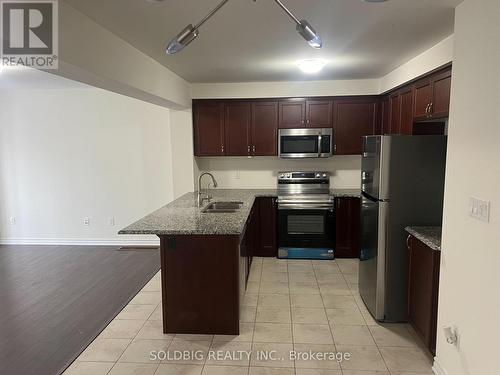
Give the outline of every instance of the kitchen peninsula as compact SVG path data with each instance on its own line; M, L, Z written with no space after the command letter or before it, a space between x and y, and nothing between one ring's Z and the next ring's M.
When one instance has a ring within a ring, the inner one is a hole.
M220 190L216 189L209 192L213 195L212 202L241 202L241 207L234 212L204 213L207 203L199 208L197 202L197 193L188 193L120 231L119 234L154 234L160 237L163 333L208 334L218 334L239 335L240 302L244 294L252 256L252 248L255 244L255 237L259 236L257 229L260 220L270 215L256 215L256 201L260 199L274 200L277 195L277 189L264 189ZM359 197L360 193L359 189L348 189L342 190L332 189L331 194L336 197ZM274 227L267 229L275 233Z

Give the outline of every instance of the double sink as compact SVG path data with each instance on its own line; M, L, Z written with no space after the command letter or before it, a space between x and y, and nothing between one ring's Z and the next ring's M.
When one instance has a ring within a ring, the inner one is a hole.
M236 212L242 208L243 202L239 202L235 201L237 202L215 202L211 203L206 207L202 210L202 213L232 213Z

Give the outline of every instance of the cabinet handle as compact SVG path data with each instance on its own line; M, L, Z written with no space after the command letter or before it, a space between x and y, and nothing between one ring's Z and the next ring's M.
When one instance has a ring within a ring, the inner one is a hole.
M254 155L256 151L256 147L254 144L253 146L253 151Z
M430 117L432 117L433 111L433 103L431 100L429 108L429 113Z
M221 145L221 152L224 153L224 145Z
M429 109L430 103L428 103L428 104L426 107L425 112L428 116L429 112Z
M334 144L334 152L338 151L337 150L337 144Z
M304 120L302 118L301 123L303 126L304 124Z
M406 240L406 245L409 250L411 249L410 246L409 242L410 242L411 235L408 235L408 236Z
M310 119L307 119L307 125L311 124L310 123Z
M249 144L247 147L247 152L249 155L251 151L251 147Z

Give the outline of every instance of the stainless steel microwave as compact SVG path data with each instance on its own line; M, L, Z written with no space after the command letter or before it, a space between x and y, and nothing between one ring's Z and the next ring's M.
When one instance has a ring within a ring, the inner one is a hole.
M279 129L278 146L278 156L281 158L326 158L332 156L333 134L333 130L330 128L322 128L310 129L301 128L299 129Z

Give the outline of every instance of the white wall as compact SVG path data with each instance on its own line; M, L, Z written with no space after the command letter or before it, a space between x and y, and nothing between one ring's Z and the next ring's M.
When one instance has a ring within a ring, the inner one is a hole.
M327 159L313 159L291 160L279 159L276 157L259 157L249 158L245 157L203 158L195 158L200 171L212 171L220 188L276 188L277 173L280 171L301 170L315 170L328 171L332 174L331 179L331 187L336 188L360 188L360 178L361 156L337 156Z
M403 84L413 79L453 61L453 34L440 42L428 50L417 56L394 70L388 74L380 78L380 84L379 93L385 92Z
M65 2L59 0L59 18L60 56L59 71L51 71L64 77L72 79L156 104L177 109L190 107L191 102L188 83L183 79L153 59L138 50Z
M500 283L500 218L499 214L500 202L498 191L500 184L500 149L497 144L500 137L500 77L498 70L500 63L500 2L496 0L465 0L456 10L454 69L452 81L452 89L443 231L443 245L440 285L438 335L436 367L440 374L455 375L499 375L498 347L500 307L498 287ZM491 219L489 223L477 221L468 216L469 196L491 201ZM441 328L444 324L459 327L460 344L458 349L446 343Z
M192 117L192 110L176 111L171 110L170 115L171 141L172 159L173 194L175 199L187 192L191 192L195 190L194 186L194 182L198 172L194 159Z
M330 96L353 95L367 95L379 93L379 79L367 79L365 80L347 80L325 81L254 82L228 83L213 83L191 84L191 95L193 99L220 98L258 98L281 97L306 96Z
M141 236L124 237L116 234L118 230L173 199L172 166L171 160L169 110L165 108L95 88L68 88L62 89L16 90L0 91L0 241L15 243L143 243ZM83 226L83 217L90 218L90 226ZM9 217L16 217L16 225L9 224ZM116 218L114 227L108 222L111 217ZM156 243L156 237L144 237Z

